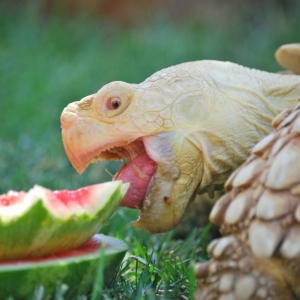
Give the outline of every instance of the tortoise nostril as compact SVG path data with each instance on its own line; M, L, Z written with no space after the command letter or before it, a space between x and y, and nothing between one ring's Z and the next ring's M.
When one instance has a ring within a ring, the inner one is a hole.
M84 114L83 110L84 111L88 111L93 103L94 95L89 95L78 101L68 104L66 108L63 111L61 115L61 127L65 129L66 129L71 126L73 122L78 116L79 115Z

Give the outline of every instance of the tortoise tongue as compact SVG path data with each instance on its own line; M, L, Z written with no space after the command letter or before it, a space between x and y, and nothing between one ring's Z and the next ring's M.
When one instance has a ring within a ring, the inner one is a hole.
M123 206L131 208L142 208L146 192L151 178L155 172L156 168L156 163L152 160L149 157L146 153L143 153L122 167L116 175L115 174L114 180L121 180L125 183L130 181L130 186L128 190L126 195L120 204L120 206Z

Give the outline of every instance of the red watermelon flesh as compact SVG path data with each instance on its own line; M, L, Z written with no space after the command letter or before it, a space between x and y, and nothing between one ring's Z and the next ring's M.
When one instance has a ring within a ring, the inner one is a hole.
M84 187L75 191L63 190L53 191L53 197L57 197L55 198L61 201L61 202L67 206L73 205L72 204L72 203L81 205L85 205L86 204L86 200L89 199L89 195L91 191L90 189L92 189L89 187Z
M0 207L3 206L10 206L21 202L25 196L27 194L24 192L19 192L11 191L4 195L0 195Z
M101 185L91 185L93 186L84 187L77 190L60 190L52 191L42 188L44 187L39 187L40 189L44 189L43 193L47 193L48 202L57 204L57 201L59 201L66 207L71 207L85 206L91 198L93 194L95 188L101 189ZM20 204L24 199L27 193L23 191L18 192L16 191L10 191L6 194L0 195L0 206L6 207Z

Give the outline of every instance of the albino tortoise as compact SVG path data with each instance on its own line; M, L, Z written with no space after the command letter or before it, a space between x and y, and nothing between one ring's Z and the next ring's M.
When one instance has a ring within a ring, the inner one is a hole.
M295 75L300 73L300 44L282 46L276 53L277 60L295 74L276 74L247 68L230 62L208 61L200 61L181 64L157 72L139 84L130 84L123 82L113 82L106 85L96 93L68 105L64 110L61 117L63 142L67 154L72 164L79 173L83 172L89 163L93 163L99 160L124 160L125 164L115 177L131 183L131 187L122 205L140 209L140 218L132 225L152 233L168 231L176 226L182 218L189 204L197 194L222 189L224 183L231 173L246 160L255 144L271 132L271 120L285 109L292 109L297 103L300 96L300 76ZM218 289L224 272L230 272L235 279L234 267L228 264L230 254L237 258L249 257L251 270L260 270L256 263L256 252L252 249L250 229L250 243L247 234L248 226L240 221L246 216L248 207L256 205L254 200L237 198L231 203L245 203L231 207L229 197L234 197L245 188L235 187L237 178L248 187L259 174L264 178L266 167L272 159L264 163L265 157L254 159L254 153L250 159L251 163L245 167L227 185L232 191L219 201L212 213L212 220L222 225L222 233L231 236L212 243L209 249L213 256L213 261L197 266L197 273L199 277L199 299L204 299L203 293L214 299L235 299L229 288L227 294ZM268 241L273 231L272 225L267 231L255 231L253 239L257 244L262 240ZM281 231L274 225L277 243L264 257L271 257L287 231ZM278 147L274 140L287 133L288 129L280 129L267 147ZM284 165L285 170L291 169L299 182L298 164ZM286 201L281 201L282 210L292 207L293 200L288 197ZM280 192L276 188L268 200L277 199ZM226 218L227 214L237 222L229 226ZM229 205L225 217L219 209L225 205ZM243 287L240 279L230 286L231 290L236 286ZM290 139L290 134L278 141L280 145ZM284 180L286 172L281 171L277 181ZM255 207L249 213L247 221L255 216ZM254 286L252 277L246 277L245 282ZM260 190L262 194L266 185L260 185ZM234 246L238 249L235 253L230 253ZM269 266L271 260L267 258L265 266ZM252 299L258 299L264 292L260 293ZM275 164L274 171L278 172L278 165ZM282 115L274 123L279 124ZM263 147L258 154L265 153ZM292 248L296 244L292 238ZM284 260L279 257L279 265ZM261 280L268 282L267 276ZM239 213L240 219L234 216ZM277 172L272 175L277 178Z

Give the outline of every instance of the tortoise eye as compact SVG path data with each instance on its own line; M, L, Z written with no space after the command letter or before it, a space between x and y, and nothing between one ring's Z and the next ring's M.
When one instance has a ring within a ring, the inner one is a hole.
M102 89L98 91L95 97L95 101L93 103L93 107L97 113L105 118L113 118L118 116L122 114L127 108L130 104L133 96L133 91L126 89L121 89L118 83L111 83L108 90L108 86L103 87Z
M111 98L109 98L107 104L107 108L110 110L114 110L118 109L121 105L121 102L119 98L113 97Z

